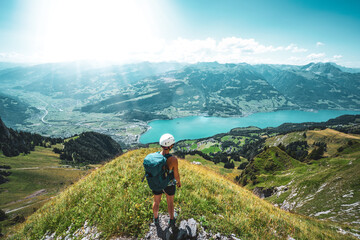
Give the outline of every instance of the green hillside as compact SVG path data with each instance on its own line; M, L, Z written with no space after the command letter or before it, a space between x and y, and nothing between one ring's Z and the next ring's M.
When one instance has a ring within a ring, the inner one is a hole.
M349 224L355 231L359 231L360 194L358 190L360 186L360 135L348 134L336 131L332 129L326 129L324 130L314 130L303 132L293 132L286 134L273 137L266 140L266 146L278 146L283 145L283 149L295 142L305 141L308 147L307 151L312 152L320 143L326 146L323 156L319 160L314 160L308 157L302 162L293 159L288 154L276 147L272 147L255 157L254 161L250 163L237 179L250 190L260 189L264 192L271 192L271 196L265 199L282 208L302 214L320 219L324 219ZM264 171L269 162L274 162L274 168L278 171ZM279 153L275 157L274 150Z
M274 173L284 171L296 167L301 166L300 162L292 158L283 151L277 147L270 147L255 157L254 160L250 162L240 176L239 181L244 185L251 183L254 185L260 182L267 181L267 178L263 179L265 175L273 175Z
M7 219L0 222L0 228L2 228L2 233L6 233L10 227L18 223L18 220L30 215L52 197L65 189L68 185L72 184L91 171L83 168L75 168L68 166L60 165L59 154L54 153L52 148L46 148L38 146L31 153L26 155L22 154L14 157L6 157L0 152L0 170L4 165L11 168L6 170L12 174L6 177L8 181L0 185L0 208L7 213ZM59 144L54 147L62 146Z
M90 174L47 203L29 218L12 238L17 239L40 239L46 232L55 233L59 236L65 236L67 231L72 232L82 227L85 221L102 232L102 238L106 239L115 236L129 236L141 238L147 231L152 220L152 194L146 182L140 182L143 175L142 159L149 153L158 149L138 149L124 154ZM180 219L194 218L209 230L226 234L233 233L242 239L286 239L290 238L301 239L352 239L351 236L338 233L336 228L332 223L320 221L281 210L255 196L247 190L202 166L195 165L180 159L179 164L183 187L176 192L175 205L178 209ZM166 212L166 206L164 198L159 211Z

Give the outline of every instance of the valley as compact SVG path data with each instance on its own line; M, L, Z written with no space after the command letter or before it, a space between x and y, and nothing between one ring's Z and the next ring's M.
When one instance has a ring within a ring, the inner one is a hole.
M240 184L262 198L264 198L279 208L324 220L331 220L356 237L359 230L358 202L359 198L357 190L359 182L358 176L360 141L359 115L346 115L325 122L310 123L284 124L276 128L268 128L262 129L254 127L232 129L230 132L216 135L209 138L179 141L174 148L174 154L186 160L190 164L198 166L206 175L213 171L219 179L223 177L226 181ZM47 202L81 178L94 170L87 168L80 168L63 165L60 155L53 152L55 148L62 149L61 143L49 147L35 147L35 151L10 158L1 156L0 165L10 165L12 174L8 177L10 181L1 185L1 195L5 197L6 201L1 203L1 207L11 218L1 223L4 227L25 219L15 216L27 216ZM308 145L308 157L295 159L302 155L297 153L289 152L289 146L296 142L300 148L305 140ZM311 153L326 143L326 149L320 158L314 158ZM137 151L154 151L160 147L152 143L149 147ZM206 219L198 218L206 224L212 221L210 215ZM324 200L330 197L337 201L329 201L324 204ZM78 140L79 135L65 141ZM92 168L101 165L88 165ZM95 147L97 144L89 144ZM226 229L220 224L219 227Z
M306 66L274 65L227 64L211 63L186 64L174 63L151 63L147 62L124 65L99 65L89 62L74 62L70 63L57 63L28 66L17 66L0 70L0 92L17 100L16 106L23 106L20 110L12 113L5 105L0 106L2 117L6 124L14 129L40 133L46 136L67 137L86 131L95 131L110 135L124 147L137 146L141 135L149 128L147 122L156 119L171 119L190 116L240 117L259 112L269 112L283 110L360 110L359 84L360 78L356 71L350 72L331 63L312 63Z
M89 165L90 155L99 157L108 144L93 143L91 139L102 139L107 141L105 137L97 137L98 133L110 136L124 149L128 149L133 160L140 161L138 156L158 145L140 144L140 136L149 129L148 122L156 119L165 120L189 116L239 117L251 114L287 110L360 110L358 73L344 72L332 64L311 64L307 66L286 66L204 63L188 65L159 63L159 64L142 63L120 67L116 66L95 68L70 64L59 64L24 66L0 70L0 80L2 105L0 109L5 124L19 131L34 132L47 137L69 138L62 144L50 145L45 140L28 153L13 157L0 156L0 165L10 165L12 174L5 177L11 180L1 185L1 194L5 197L0 206L13 218L5 220L5 225L23 221L15 216L28 216L54 196L67 189L98 165ZM227 132L204 138L178 141L173 151L186 164L199 165L199 171L212 172L217 176L235 184L241 185L279 208L323 220L330 220L357 236L359 232L359 198L357 190L359 185L359 115L347 115L321 122L285 123L275 127L236 127ZM224 230L229 229L224 225L217 225L211 215L207 215L207 221L197 214L198 220ZM75 142L84 132L90 132L87 140ZM134 223L124 215L125 219L144 229L143 223ZM66 142L73 140L72 145L65 149ZM14 149L4 144L7 153ZM81 148L82 153L90 153L81 156L76 150ZM202 204L202 200L194 198L193 202ZM141 216L147 218L149 213L144 211ZM135 151L136 158L129 149L140 149ZM9 129L5 129L4 136L9 135ZM247 229L256 239L257 234ZM324 203L330 197L335 200ZM74 167L75 163L85 168ZM208 211L207 205L201 210ZM108 234L118 232L113 229ZM82 224L84 219L77 220Z
M0 165L11 167L7 171L11 172L7 182L0 185L0 209L7 213L8 219L0 222L0 227L2 227L2 233L6 233L10 227L24 221L26 217L31 215L45 203L65 189L70 185L74 183L89 173L96 166L88 167L73 167L60 164L59 154L53 153L53 148L35 147L36 150L27 155L22 154L14 157L6 157L0 152ZM59 144L52 147L61 147Z

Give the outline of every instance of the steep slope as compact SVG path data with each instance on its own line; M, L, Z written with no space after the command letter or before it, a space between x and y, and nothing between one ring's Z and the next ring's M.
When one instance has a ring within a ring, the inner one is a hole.
M71 187L49 202L28 219L19 231L13 238L18 239L30 238L39 239L48 231L64 236L67 231L72 232L82 227L86 220L89 224L97 227L102 233L102 238L108 238L112 236L128 236L143 237L152 219L151 207L152 201L152 195L146 183L141 181L143 174L142 161L145 155L157 149L141 149L128 152L94 172ZM178 209L180 219L195 218L210 230L228 234L232 233L243 239L286 239L291 237L297 239L351 239L351 236L338 233L335 228L328 223L318 221L283 211L260 199L241 187L201 166L196 166L180 159L180 169L183 187L177 191L174 204L182 210ZM161 203L161 211L166 212L166 206Z
M17 125L15 124L26 124L25 121L28 118L34 115L39 113L40 111L17 98L0 92L0 116L3 120L3 121L7 123L8 126L13 127Z
M359 228L360 212L359 204L360 200L360 196L358 191L360 182L360 136L352 134L347 134L331 129L326 129L322 130L311 130L299 132L293 132L273 137L266 140L266 146L270 146L270 148L257 156L253 162L248 165L238 179L249 189L253 189L260 188L264 191L269 192L271 196L266 199L284 209L286 209L309 216L313 216L320 219L325 219L343 223L351 224L355 228ZM311 153L306 157L304 163L297 161L298 163L289 167L286 166L294 162L286 153L274 155L266 154L269 150L281 145L288 151L288 146L294 143L302 143L293 145L299 148L304 145L304 141L308 144L304 150L310 153L319 146L325 146L325 151L320 159L316 160L311 159ZM265 171L261 168L266 168L268 160L278 163L280 171ZM279 158L283 159L281 161L277 160Z
M260 182L264 182L263 175L272 175L276 173L297 167L301 165L301 163L292 158L279 148L275 147L270 147L258 155L252 160L250 162L240 176L239 180L243 186L251 182L254 185Z
M0 117L0 149L1 153L8 157L20 155L18 154L23 153L27 154L34 150L34 146L43 146L59 143L64 141L60 138L54 138L44 137L38 134L20 131L20 132L15 131L12 129L7 127Z
M344 72L339 68L336 66L330 63L315 63L317 64L312 63L303 67L304 70L307 71L312 72L318 75L328 78L328 81L332 81L338 84L354 95L358 95L359 89L360 91L360 73L354 73ZM352 98L352 95L348 96Z
M58 149L57 153L60 153L60 159L62 159L62 162L66 164L75 165L98 164L107 160L112 159L116 156L121 154L122 150L119 144L114 140L110 136L94 132L83 132L76 138L65 141L63 149Z
M360 73L350 73L344 72L329 63L311 63L299 69L294 69L282 71L272 78L271 81L272 85L280 92L291 101L304 108L325 109L360 109L360 97L358 93L360 89Z

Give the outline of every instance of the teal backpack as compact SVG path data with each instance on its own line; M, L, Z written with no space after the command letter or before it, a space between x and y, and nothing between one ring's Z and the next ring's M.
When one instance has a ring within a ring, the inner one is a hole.
M151 189L152 190L156 191L160 191L166 188L170 180L170 176L167 174L166 163L167 159L173 155L169 154L163 155L159 152L155 152L147 155L144 160L143 165L145 169L145 175L143 179L146 177L148 184Z

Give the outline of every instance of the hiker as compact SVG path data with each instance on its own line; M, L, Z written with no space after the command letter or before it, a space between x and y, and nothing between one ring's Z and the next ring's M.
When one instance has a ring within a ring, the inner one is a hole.
M167 186L161 190L152 190L154 197L153 209L154 219L154 224L159 224L159 219L158 214L159 210L159 206L161 199L163 193L165 193L167 202L168 210L170 218L169 225L174 227L175 223L174 202L174 198L176 187L180 188L181 186L180 178L178 168L178 162L177 158L168 153L173 148L175 141L174 137L170 134L165 134L161 136L159 143L162 148L161 154L166 158L166 163L165 167L166 169L167 175L169 179Z

